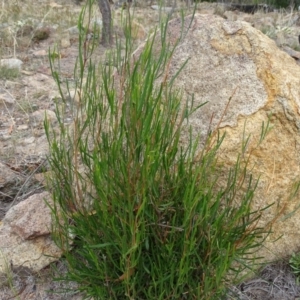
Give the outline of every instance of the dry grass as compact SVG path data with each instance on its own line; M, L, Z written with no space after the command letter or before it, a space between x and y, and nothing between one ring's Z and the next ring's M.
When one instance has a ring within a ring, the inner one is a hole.
M275 262L264 267L260 271L255 278L251 279L240 284L232 288L228 296L227 300L231 299L242 300L255 300L253 299L262 300L295 300L300 299L300 287L297 283L296 276L292 272L292 270L287 260L282 260L284 261Z

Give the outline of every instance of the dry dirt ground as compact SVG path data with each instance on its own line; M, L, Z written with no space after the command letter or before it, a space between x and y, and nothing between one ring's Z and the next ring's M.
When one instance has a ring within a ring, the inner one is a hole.
M23 0L0 0L0 59L16 57L22 61L22 71L18 74L14 74L0 67L0 162L18 174L22 184L17 183L4 193L0 193L0 221L10 206L15 204L32 194L44 188L43 177L41 173L48 150L47 143L43 127L43 121L45 110L47 110L49 119L54 120L55 101L59 101L60 97L57 87L52 77L48 54L49 49L57 54L62 77L69 82L70 86L75 85L73 71L78 52L78 32L76 28L78 17L82 7L69 0ZM75 288L76 284L64 284L53 280L56 274L66 272L66 267L61 261L54 264L56 271L50 266L34 275L27 268L15 269L0 277L0 300L19 299L23 300L82 299L82 295L71 291L61 294L57 293L63 287ZM256 278L232 288L227 299L279 299L284 300L300 298L300 290L287 262L281 262L264 267ZM158 21L158 13L146 5L135 8L135 18L137 25L136 43L138 44ZM115 35L122 37L122 31L118 24L123 10L119 8L113 11L115 22ZM104 58L106 49L99 45L95 52L95 57L100 60ZM100 17L96 6L93 18L97 21ZM72 121L71 105L66 108L69 112L69 122Z

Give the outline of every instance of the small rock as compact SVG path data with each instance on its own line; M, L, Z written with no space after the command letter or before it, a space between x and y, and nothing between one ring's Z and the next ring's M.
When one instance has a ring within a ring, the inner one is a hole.
M174 11L174 8L172 7L162 7L158 5L151 5L151 8L154 10L161 10L163 12L170 12Z
M25 124L19 126L18 125L17 130L21 130L19 131L23 130L27 130L28 129L28 125L23 125Z
M46 109L44 110L38 110L29 115L30 122L34 127L41 126L43 126L43 123L45 119L46 116L48 120L48 121L53 122L57 121L55 113L52 111Z
M43 81L49 80L49 76L45 75L41 73L40 74L36 74L36 76L34 76L35 80L45 82Z
M226 34L231 35L235 34L242 29L242 28L241 24L233 22L227 21L226 20L223 24L222 28L223 28Z
M22 144L32 144L35 140L35 138L33 137L28 137L30 138L26 138L22 140Z
M44 193L36 194L14 206L9 210L3 220L3 224L9 225L11 228L11 232L15 233L19 236L24 240L27 240L46 235L50 234L51 222L51 213L50 209L46 204L43 198L49 198L49 192L42 192Z
M50 230L52 225L50 208L45 204L44 199L51 203L51 196L48 192L44 192L32 196L11 208L7 213L0 225L0 272L5 272L8 263L15 267L21 266L30 268L32 271L37 272L54 261L58 260L62 253L60 249L55 244L50 235Z
M15 103L15 99L9 92L2 88L0 88L0 100L1 100L5 102L6 103L10 104L14 104ZM1 104L1 101L0 102Z
M49 172L47 172L45 173L38 173L34 174L34 176L35 180L42 184L44 186L45 186L47 182L46 179L47 173L48 173L49 176Z
M23 70L20 72L25 75L30 76L34 75L34 72Z
M2 134L1 133L0 138L2 141L7 141L11 139L11 135L6 134Z
M61 95L57 92L55 91L50 91L48 97L50 101L54 101L54 102L58 101L62 101Z
M57 2L51 2L49 5L50 7L55 8L62 8L65 6L55 3Z
M43 49L43 50L34 51L32 54L34 55L32 56L47 56L48 55L48 51L47 51Z
M71 46L71 43L69 38L62 38L60 42L61 48L67 48Z
M66 30L70 33L68 34L74 35L78 35L79 33L79 31L78 26L74 26L69 28Z
M68 94L65 96L66 100L70 102L71 103L79 104L79 103L81 96L81 91L77 89L78 90L73 89L75 90L71 89L73 90L69 90Z
M3 66L4 66L11 69L16 69L21 70L21 67L23 63L22 61L16 58L11 58L9 59L1 59L0 61L0 65Z

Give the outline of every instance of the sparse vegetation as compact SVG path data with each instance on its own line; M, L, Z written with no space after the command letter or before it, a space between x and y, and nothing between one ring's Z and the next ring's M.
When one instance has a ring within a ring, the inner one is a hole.
M33 103L32 103L27 99L22 99L21 101L17 101L18 109L24 113L24 114L28 116L28 114L29 114L35 111L35 107Z
M17 78L20 74L20 70L17 68L13 68L3 65L4 66L0 66L0 79L4 79L9 80Z
M11 268L10 264L8 260L8 258L4 257L2 251L0 251L0 255L4 258L5 264L5 268L4 273L0 273L0 288L3 286L8 286L13 292L15 296L17 293L14 288L13 279L14 276L12 271Z

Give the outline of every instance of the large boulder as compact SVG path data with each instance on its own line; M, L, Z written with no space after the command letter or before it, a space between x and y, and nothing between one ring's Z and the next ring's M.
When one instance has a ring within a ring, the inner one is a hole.
M195 105L205 102L209 102L190 117L189 121L195 133L200 133L204 136L210 129L214 130L218 127L222 133L226 132L226 137L219 152L219 157L226 167L233 166L242 147L243 137L250 136L245 155L251 154L249 165L255 179L260 178L253 204L253 209L262 208L272 203L276 203L264 212L260 226L267 226L273 223L273 232L265 242L259 254L270 260L284 257L299 249L300 211L295 210L300 204L299 195L292 195L300 176L300 68L290 56L279 49L272 40L246 22L225 20L218 16L197 14L186 18L183 28L181 18L170 21L168 29L168 41L172 44L177 43L182 28L186 29L172 58L169 71L171 76L175 74L187 59L187 64L175 82L175 86L183 90L186 96L194 94ZM263 143L257 146L261 136L262 124L266 125L270 119L272 129L267 135ZM143 45L134 53L138 57Z

